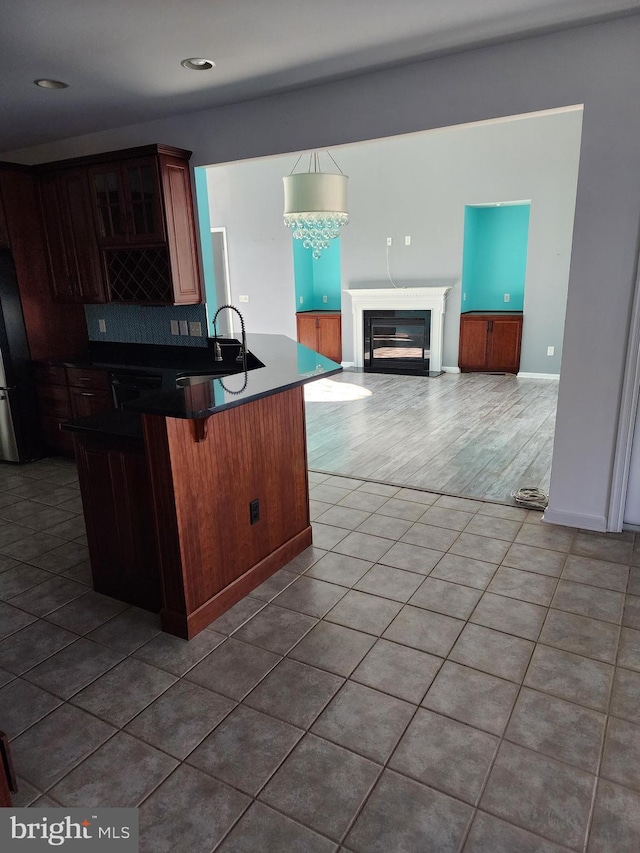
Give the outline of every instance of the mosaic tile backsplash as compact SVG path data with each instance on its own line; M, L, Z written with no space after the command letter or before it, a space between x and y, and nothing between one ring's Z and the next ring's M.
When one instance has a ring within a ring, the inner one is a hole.
M207 324L205 305L153 307L105 304L103 305L85 305L85 312L89 339L95 341L103 341L188 346L206 346ZM201 323L202 337L179 335L172 335L170 329L170 320L182 320ZM104 319L106 326L106 334L99 331L99 319Z

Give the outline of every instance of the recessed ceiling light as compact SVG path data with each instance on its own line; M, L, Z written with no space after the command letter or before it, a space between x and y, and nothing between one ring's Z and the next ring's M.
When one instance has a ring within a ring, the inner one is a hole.
M69 84L61 81L50 79L37 79L33 81L37 86L48 89L61 89L68 88Z
M199 71L210 70L217 64L213 61L208 59L195 57L182 60L180 65L190 70Z

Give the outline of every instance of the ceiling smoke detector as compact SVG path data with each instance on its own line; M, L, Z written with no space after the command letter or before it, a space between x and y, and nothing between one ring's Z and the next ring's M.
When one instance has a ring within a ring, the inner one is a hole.
M194 57L196 58L188 58L181 61L181 65L189 70L200 71L209 70L215 67L216 63L214 61L207 59Z
M43 78L34 80L34 84L42 88L49 89L61 89L68 88L69 84L61 81L50 79Z

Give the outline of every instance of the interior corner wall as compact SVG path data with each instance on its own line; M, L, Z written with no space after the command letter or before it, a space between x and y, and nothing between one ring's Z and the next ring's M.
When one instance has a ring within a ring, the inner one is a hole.
M606 529L618 430L622 384L627 362L627 339L637 263L640 225L640 68L640 15L635 15L478 48L261 99L97 133L19 151L3 152L3 159L33 163L160 141L194 151L193 165L205 165L337 145L584 103L580 162L549 505L546 515L553 521L594 529ZM291 254L265 254L262 268L273 278L291 280ZM252 309L250 328L259 329L261 306L271 313L268 287L263 298ZM548 261L531 262L527 272L544 282ZM531 207L530 243L537 239L541 225ZM528 306L524 307L545 314L545 305ZM293 316L286 332L295 336Z
M530 209L529 204L495 206L467 207L465 213L462 283L463 296L462 311L522 311L524 306L524 291L528 244L529 216ZM564 314L564 299L557 307ZM576 146L574 166L577 166L578 150ZM544 339L535 342L540 346L544 346ZM561 292L566 300L566 285ZM571 237L570 230L567 230L567 240ZM573 218L572 214L568 223L572 226ZM561 341L554 341L553 345L558 346Z
M290 311L306 311L314 308L314 289L313 260L311 252L303 246L302 241L291 238L292 245L295 299Z

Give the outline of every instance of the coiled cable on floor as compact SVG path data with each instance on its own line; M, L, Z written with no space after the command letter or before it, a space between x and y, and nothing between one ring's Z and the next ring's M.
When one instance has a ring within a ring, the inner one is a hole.
M545 510L548 504L548 495L540 489L536 488L522 488L510 495L518 505L532 509L538 509Z

